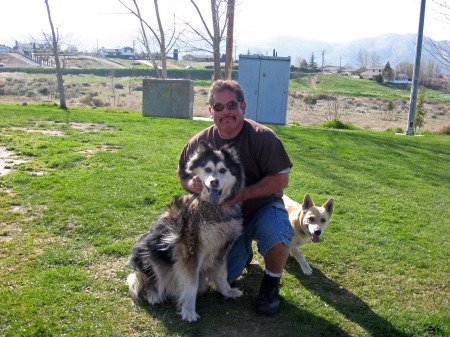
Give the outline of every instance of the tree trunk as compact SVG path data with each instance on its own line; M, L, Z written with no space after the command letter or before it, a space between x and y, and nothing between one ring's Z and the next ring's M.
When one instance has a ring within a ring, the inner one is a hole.
M220 66L220 31L218 15L218 10L216 2L216 0L211 0L211 5L213 25L213 42L214 64L214 80L219 80L222 76Z
M66 101L65 96L64 86L63 82L62 71L59 59L58 50L58 42L55 33L54 27L52 22L50 10L48 2L48 0L45 0L45 2L47 9L49 21L51 27L52 35L52 48L55 59L56 68L57 76L58 90L60 98L60 105L62 109L67 109Z
M134 3L136 8L137 13L136 15L138 18L140 22L142 33L143 43L146 49L149 56L149 59L153 66L156 72L158 77L161 78L161 74L155 60L153 58L150 48L146 33L145 32L144 23L142 17L140 13L140 10L137 4L136 0L133 0Z
M154 3L157 20L160 34L160 42L159 40L161 56L162 68L162 74L161 74L163 79L166 79L167 77L166 52L165 35L161 21L158 6L158 0L154 0Z
M225 75L225 79L227 80L231 80L232 76L232 61L233 41L234 19L235 0L228 0L228 7L227 14L228 18L227 35L226 52Z

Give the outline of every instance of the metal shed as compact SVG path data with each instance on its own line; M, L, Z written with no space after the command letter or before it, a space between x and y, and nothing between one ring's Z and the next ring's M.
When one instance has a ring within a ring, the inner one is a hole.
M290 57L270 57L247 55L240 55L239 60L238 82L243 87L247 103L246 114L246 118L254 120L258 122L272 124L286 124L286 116L290 70Z
M189 80L165 79L143 79L143 104L142 108L143 112L143 116L177 118L193 119L193 112L194 92L193 81Z

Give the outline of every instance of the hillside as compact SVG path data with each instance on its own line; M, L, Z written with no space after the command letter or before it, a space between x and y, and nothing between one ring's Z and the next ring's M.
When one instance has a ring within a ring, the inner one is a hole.
M414 63L416 40L416 36L413 34L399 35L401 34L386 34L381 36L339 43L329 43L321 41L303 39L296 37L286 36L271 40L261 45L248 46L251 53L259 53L272 55L273 49L277 50L278 56L290 56L294 65L298 56L300 56L308 61L313 52L317 62L321 64L321 52L325 49L325 65L343 65L349 64L355 67L357 66L357 56L360 49L374 51L380 56L381 65L389 61L392 66L394 66L401 62ZM425 59L429 57L428 51L423 50L422 57Z

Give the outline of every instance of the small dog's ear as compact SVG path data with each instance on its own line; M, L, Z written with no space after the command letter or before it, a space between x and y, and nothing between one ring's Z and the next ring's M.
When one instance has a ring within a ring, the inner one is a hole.
M321 207L325 208L330 215L330 217L333 212L334 208L334 200L335 199L331 198Z
M302 206L303 209L306 210L314 206L315 206L310 196L308 195L310 194L306 194L303 201Z

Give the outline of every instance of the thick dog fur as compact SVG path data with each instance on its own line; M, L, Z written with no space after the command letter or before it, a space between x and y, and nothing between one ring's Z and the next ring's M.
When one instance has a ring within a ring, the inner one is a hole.
M308 275L312 275L312 269L306 261L304 256L299 250L299 246L306 244L310 240L315 243L320 242L320 236L329 224L333 212L334 204L334 199L330 198L322 207L316 207L313 202L310 196L307 193L303 201L302 206L285 195L284 194L283 199L286 209L288 210L290 222L296 232L291 242L290 254L298 261L304 274Z
M199 317L195 310L196 294L206 291L210 283L214 283L217 290L226 297L235 298L242 295L242 291L230 287L227 281L227 256L234 242L242 232L241 204L235 204L229 207L220 206L222 202L232 199L244 186L244 172L235 148L231 145L215 151L207 143L202 143L187 164L187 170L190 174L199 176L203 183L202 195L189 194L178 197L156 221L134 247L129 263L134 272L128 276L127 282L131 296L135 299L144 298L151 304L161 303L168 297L175 299L182 319L189 322L196 321Z

